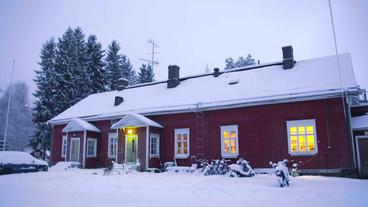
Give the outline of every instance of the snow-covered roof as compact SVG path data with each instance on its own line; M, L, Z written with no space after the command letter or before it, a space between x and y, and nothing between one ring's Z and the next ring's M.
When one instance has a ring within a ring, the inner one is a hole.
M111 128L113 129L129 127L136 126L134 127L143 126L152 126L156 127L163 128L163 126L156 122L142 115L132 112L131 112L127 114L123 118L114 124L113 124Z
M255 66L235 69L226 72L217 77L210 74L181 78L180 84L177 87L168 89L166 81L154 84L148 84L138 87L132 86L128 87L121 91L115 91L93 94L87 97L50 120L52 124L65 122L71 118L78 117L88 120L95 120L121 116L130 112L134 112L146 115L169 113L174 113L180 111L189 111L197 108L208 109L215 107L226 107L230 105L259 103L269 101L292 99L303 97L338 93L357 86L352 66L350 54L339 54L340 70L339 69L336 56L330 56L306 60L297 61L293 69L285 70L283 68L281 62L262 66L256 69L249 69ZM116 96L120 96L124 98L123 102L117 106L114 106L114 100ZM228 84L232 82L237 84Z
M352 128L355 130L360 130L358 129L364 130L368 129L368 114L364 115L355 117L352 117Z
M73 118L62 130L62 132L83 131L85 130L90 131L96 132L100 132L102 131L90 123L79 118Z

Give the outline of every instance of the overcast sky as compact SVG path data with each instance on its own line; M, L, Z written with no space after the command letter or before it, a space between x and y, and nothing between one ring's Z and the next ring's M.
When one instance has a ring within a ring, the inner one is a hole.
M149 58L150 46L146 41L151 38L157 43L159 52L156 59L161 63L155 68L156 80L162 80L167 78L167 65L176 64L181 67L181 76L203 73L207 65L211 68L218 67L223 68L225 58L244 56L250 53L263 63L278 61L282 59L281 47L285 45L292 45L294 49L295 60L299 60L330 55L334 54L334 45L328 4L328 0L238 0L216 1L212 0L204 1L192 0L180 1L156 1L152 0L142 1L106 1L88 0L81 1L69 0L62 1L40 0L25 1L15 0L0 0L0 7L0 88L4 89L10 82L12 59L16 60L15 80L22 80L30 85L31 90L35 90L34 77L34 70L38 68L39 55L42 44L51 37L60 37L69 26L74 27L80 26L86 34L95 34L105 50L111 40L116 40L120 43L123 53L127 55L137 71L142 62L139 58ZM338 47L340 53L351 52L356 77L359 85L368 89L368 70L366 62L368 58L368 0L332 0Z

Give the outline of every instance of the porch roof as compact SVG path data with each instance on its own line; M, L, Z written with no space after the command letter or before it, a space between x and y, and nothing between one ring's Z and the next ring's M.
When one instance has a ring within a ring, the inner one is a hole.
M77 118L73 118L62 130L62 132L82 131L86 130L89 131L97 132L101 133L101 130L96 127L90 123L81 119Z
M161 128L163 128L163 126L156 122L144 116L137 113L131 112L129 113L128 113L120 120L114 124L113 124L111 128L114 129L129 127L134 127L151 126Z

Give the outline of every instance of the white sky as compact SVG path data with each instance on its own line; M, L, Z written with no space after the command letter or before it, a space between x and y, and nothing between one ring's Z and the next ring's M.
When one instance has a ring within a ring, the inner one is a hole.
M80 26L86 34L95 34L105 50L108 44L114 39L119 42L122 48L122 52L128 56L136 69L143 63L139 58L149 58L150 46L146 41L151 38L159 45L157 59L161 63L155 68L156 80L162 80L167 78L167 65L176 64L181 67L181 76L203 73L207 65L211 68L218 67L223 68L225 58L230 56L236 58L250 53L262 63L278 61L282 59L281 46L292 44L296 60L318 57L334 54L334 46L328 6L328 0L240 0L216 1L212 0L204 1L189 0L183 1L112 1L108 0L104 1L91 0L75 1L71 0L59 1L41 0L23 1L1 0L0 5L0 70L1 74L0 88L4 89L10 82L12 60L16 59L15 80L22 80L27 82L34 91L35 86L32 80L34 76L34 70L38 68L39 56L41 45L52 36L60 37L68 26ZM368 60L368 1L362 0L332 0L339 52L351 52L356 76L359 85L368 89L368 74L365 61Z

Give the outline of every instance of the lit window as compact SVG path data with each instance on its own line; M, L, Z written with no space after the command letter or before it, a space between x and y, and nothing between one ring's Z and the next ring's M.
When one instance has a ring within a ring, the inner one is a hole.
M87 141L87 157L96 157L97 151L97 139L93 138L88 138Z
M189 129L187 128L185 129L175 129L175 158L188 158L189 156Z
M230 125L228 126L221 126L221 149L222 157L227 158L233 158L238 156L239 155L238 144L238 126L236 125Z
M116 157L117 149L118 142L117 135L116 133L110 133L108 139L108 157L110 158L114 158Z
M287 121L288 138L289 154L294 155L313 155L317 153L317 141L316 143L317 138L315 121L316 120L312 119L311 120L307 120Z
M150 157L159 157L159 135L157 134L151 134L150 137Z
M67 137L65 136L63 136L62 141L62 150L61 155L64 159L66 155L67 143Z

